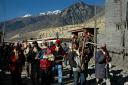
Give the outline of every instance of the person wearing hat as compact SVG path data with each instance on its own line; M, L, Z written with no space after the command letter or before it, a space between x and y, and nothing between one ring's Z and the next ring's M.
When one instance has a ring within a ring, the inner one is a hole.
M53 54L55 57L55 67L57 68L58 74L58 83L60 83L62 85L63 84L62 79L62 63L63 57L65 54L64 49L62 48L60 39L57 39L55 43L54 49L52 49Z
M95 74L97 82L98 85L102 85L100 84L103 83L103 79L105 79L105 82L107 78L108 80L109 74L109 68L108 64L111 60L110 56L109 55L108 51L106 47L106 44L102 43L104 44L101 44L99 51L96 53L95 60L95 64L96 62L95 67ZM107 82L106 81L106 84L109 85L111 84L107 84Z

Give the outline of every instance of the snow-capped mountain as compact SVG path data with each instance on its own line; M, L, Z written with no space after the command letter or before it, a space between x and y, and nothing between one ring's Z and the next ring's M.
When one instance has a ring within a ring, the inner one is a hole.
M26 15L22 16L23 18L30 17L32 15L30 14L24 14Z
M46 13L40 13L40 15L46 15Z
M25 15L21 17L17 18L7 21L6 22L6 32L11 32L17 30L19 30L19 32L29 32L41 29L43 29L51 27L66 26L64 25L78 24L83 22L89 19L94 16L94 6L86 4L87 3L81 2L77 2L79 3L76 3L62 10L62 12L59 10L43 12L39 14L34 16L28 13ZM0 27L3 27L4 26L4 22L1 22L0 25ZM102 10L102 8L101 7L97 7L97 10Z
M50 15L55 14L56 15L62 12L60 10L56 10L54 11L49 11L41 13L39 14L42 15Z
M54 12L53 10L53 14L58 14L62 12L59 10L55 10Z

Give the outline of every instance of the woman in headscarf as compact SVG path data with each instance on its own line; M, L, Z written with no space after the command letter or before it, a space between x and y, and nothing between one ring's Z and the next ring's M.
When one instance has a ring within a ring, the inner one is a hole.
M102 83L103 79L107 79L109 76L109 68L108 63L109 63L111 59L109 55L108 51L106 47L106 44L102 44L99 50L96 54L95 61L96 65L95 72L96 79L98 84L100 85Z
M9 63L10 69L12 80L12 85L22 85L21 75L22 71L22 66L24 65L25 61L25 57L23 53L23 49L22 51L21 46L20 44L17 44L17 46L14 46L13 50L10 57L10 65Z

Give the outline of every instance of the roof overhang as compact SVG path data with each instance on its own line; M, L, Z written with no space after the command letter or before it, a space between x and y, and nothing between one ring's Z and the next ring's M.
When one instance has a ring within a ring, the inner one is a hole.
M85 32L91 29L95 29L96 28L91 28L87 27L89 28L82 28L73 30L67 31L72 33L81 32ZM97 27L96 29L98 29Z

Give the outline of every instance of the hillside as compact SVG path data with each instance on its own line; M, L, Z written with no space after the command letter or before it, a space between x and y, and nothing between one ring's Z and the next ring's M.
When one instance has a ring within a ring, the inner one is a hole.
M13 32L13 34L20 32L28 32L37 30L42 29L48 28L51 27L66 26L64 25L78 24L83 22L89 19L94 16L94 6L86 4L87 3L81 2L77 2L79 3L76 3L68 7L61 11L49 11L45 13L40 13L40 15L36 16L28 16L16 18L5 22L6 24L6 34ZM97 12L99 12L103 10L104 8L97 6ZM3 26L3 22L1 22L0 25L1 28Z

